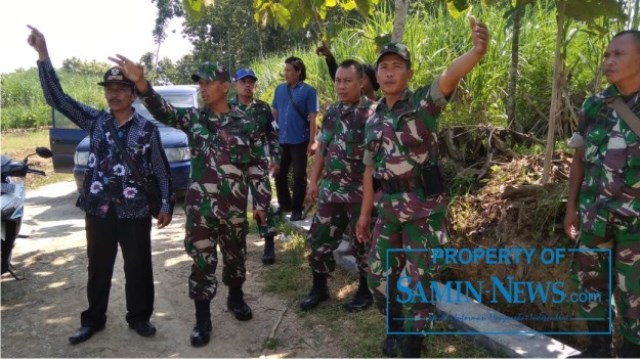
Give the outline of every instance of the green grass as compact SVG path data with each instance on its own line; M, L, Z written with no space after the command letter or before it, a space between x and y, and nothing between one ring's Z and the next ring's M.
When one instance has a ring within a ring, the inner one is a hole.
M357 288L357 279L354 275L339 267L332 273L329 284L332 299L323 303L311 312L304 312L299 309L298 302L307 295L311 287L311 276L306 257L309 252L306 246L304 236L299 232L283 225L280 227L289 240L285 242L277 242L278 253L277 262L266 274L265 289L280 296L288 302L292 303L292 310L298 315L309 330L320 325L329 329L329 333L336 333L331 337L343 348L348 357L378 357L382 355L381 346L385 336L385 318L374 307L360 313L347 313L341 308L342 304L354 295ZM496 353L490 353L464 336L447 335L445 336L428 336L425 340L422 354L431 357L496 357ZM276 345L269 342L263 345Z
M0 152L4 155L16 160L22 160L28 155L34 153L36 147L48 147L50 146L48 129L33 129L29 130L16 130L0 133ZM36 169L43 170L47 174L45 177L36 175L27 175L25 181L28 190L56 182L73 180L73 175L65 173L55 173L53 169L53 164L52 159L47 159L41 158L36 155L29 158L30 165Z

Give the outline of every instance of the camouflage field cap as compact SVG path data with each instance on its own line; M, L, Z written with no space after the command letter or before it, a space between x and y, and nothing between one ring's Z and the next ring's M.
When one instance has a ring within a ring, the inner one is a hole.
M105 86L111 83L116 83L125 85L129 86L133 88L135 84L125 76L119 67L112 67L105 73L103 77L103 81L97 84L101 86Z
M191 77L194 82L198 82L200 79L214 81L212 80L230 81L230 74L220 65L207 62L199 66L197 73L193 74Z
M393 42L383 46L379 52L378 57L376 61L376 69L379 63L384 56L390 54L398 54L401 58L405 60L409 68L411 67L411 60L410 53L406 45L401 43Z

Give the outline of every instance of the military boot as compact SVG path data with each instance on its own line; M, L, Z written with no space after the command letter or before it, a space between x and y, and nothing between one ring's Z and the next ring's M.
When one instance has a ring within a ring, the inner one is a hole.
M247 321L252 319L252 312L250 307L246 303L243 298L243 292L240 286L229 286L229 295L227 299L227 304L228 310L232 311L236 319L240 321Z
M387 357L397 357L399 353L398 352L403 336L398 334L387 334L383 343L382 350L383 354ZM388 332L401 332L403 325L403 320L391 320L389 327Z
M422 345L424 336L420 335L404 335L401 342L401 356L404 358L420 358L421 354Z
M619 351L618 356L620 358L635 358L640 357L640 345L631 342L627 339L625 338L623 342L623 344Z
M209 342L212 329L211 317L210 312L210 300L195 300L196 316L196 324L190 336L190 340L192 345L196 347L204 346Z
M344 309L349 312L356 312L364 310L371 306L373 302L373 296L368 287L366 275L361 275L358 289L354 297L348 302L343 305Z
M309 294L300 304L301 310L306 311L315 308L319 305L319 303L328 299L329 299L329 293L327 285L327 273L319 273L313 272L313 286Z
M590 342L589 346L579 354L568 357L569 358L609 358L613 357L612 348L612 335L602 334L598 334L589 336ZM609 330L609 324L600 322L599 323L593 322L587 322L588 332L605 332Z
M270 265L274 263L275 261L275 251L274 236L273 234L269 234L265 236L265 243L264 252L262 258L262 263L265 265Z

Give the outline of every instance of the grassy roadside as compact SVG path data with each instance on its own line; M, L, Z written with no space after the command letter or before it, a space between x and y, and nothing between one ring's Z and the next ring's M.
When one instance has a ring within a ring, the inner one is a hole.
M281 224L280 228L289 240L277 242L277 263L267 272L265 289L282 297L291 304L291 310L301 318L310 331L319 326L328 328L330 333L335 333L331 339L339 343L349 357L382 357L381 346L385 336L384 317L373 307L363 312L351 314L344 311L340 306L355 294L358 284L355 275L338 266L329 281L331 299L311 312L304 312L299 309L298 302L307 295L311 287L311 278L306 257L309 252L303 236L298 232ZM428 336L424 342L422 355L426 357L440 357L447 358L470 357L475 358L496 357L496 354L490 353L465 336Z
M13 130L0 133L0 153L13 159L21 161L28 155L34 153L37 146L50 147L48 128L35 129ZM49 184L62 181L69 181L73 179L73 175L69 173L56 173L54 172L52 159L47 159L41 158L36 155L29 158L29 163L34 169L42 170L47 174L46 176L28 175L25 180L27 189L31 189L43 186Z

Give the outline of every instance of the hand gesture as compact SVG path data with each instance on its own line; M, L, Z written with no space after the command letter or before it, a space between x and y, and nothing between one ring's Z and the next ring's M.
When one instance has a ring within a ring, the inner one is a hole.
M41 61L48 58L48 52L45 39L43 34L36 28L29 25L26 26L31 30L31 34L29 35L27 40L29 45L33 47L38 53Z
M172 215L168 213L160 212L157 219L157 228L159 229L163 228L168 225L171 221L172 219Z
M270 175L274 177L279 173L280 168L281 167L277 164L274 163L270 165Z
M572 211L568 210L565 214L563 225L565 233L572 241L577 241L579 232L578 227L578 215L576 211Z
M472 34L473 50L480 55L484 55L487 51L489 38L489 34L487 26L483 23L477 21L475 17L469 16L469 21Z
M360 216L356 225L356 241L359 243L368 243L370 239L370 217L364 216Z
M320 56L324 56L326 58L332 58L334 57L329 48L324 41L323 41L321 45L316 49L316 54Z
M317 199L318 195L318 187L317 183L308 183L307 194L306 192L305 202L311 203L315 203Z
M308 156L313 156L315 153L318 147L318 144L316 140L310 140L307 149Z
M267 215L265 210L254 210L253 213L253 217L259 225L264 225L267 223L267 219L266 217Z
M115 58L110 56L109 59L117 65L122 71L125 76L130 80L136 84L140 82L145 81L144 74L144 69L142 65L132 61L124 56L117 54Z

